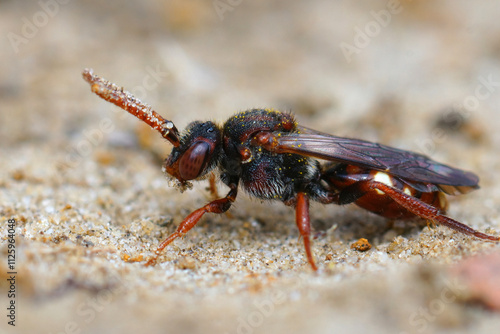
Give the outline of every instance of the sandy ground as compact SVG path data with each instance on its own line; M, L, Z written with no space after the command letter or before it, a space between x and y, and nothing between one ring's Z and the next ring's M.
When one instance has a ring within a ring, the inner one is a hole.
M142 265L162 239L188 214L211 199L205 182L197 183L193 190L181 193L167 183L160 166L170 149L160 136L117 108L95 97L80 76L85 66L132 91L181 128L196 119L225 120L235 112L257 106L293 111L301 124L338 135L362 138L424 153L436 159L477 173L481 179L481 189L467 195L450 198L449 215L478 229L497 235L500 231L500 154L500 117L500 38L499 3L490 1L335 1L200 1L146 1L128 4L117 1L58 1L22 2L0 0L0 132L1 310L1 333L134 333L138 332L233 333L357 333L496 333L500 327L498 307L498 257L485 257L480 254L500 251L499 245L475 240L442 227L430 228L423 222L389 222L353 206L314 205L311 211L315 237L313 249L320 270L314 274L306 263L291 209L279 203L260 203L241 192L229 215L208 216L185 237L167 248L158 266L146 268ZM8 269L9 219L15 219L15 263ZM349 247L359 238L367 238L373 248L363 253ZM466 279L472 262L482 265L481 280ZM15 327L8 325L11 301L15 302ZM14 297L9 297L11 271L15 270ZM220 195L228 191L220 184Z

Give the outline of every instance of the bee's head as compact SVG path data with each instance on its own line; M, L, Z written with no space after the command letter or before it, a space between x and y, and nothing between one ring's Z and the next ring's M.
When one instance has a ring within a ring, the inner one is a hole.
M204 122L195 121L189 124L180 137L180 144L173 148L169 156L164 163L163 168L166 173L180 183L181 189L185 189L189 185L188 181L202 178L208 174L212 169L218 165L220 158L222 135L221 129L214 123L210 121Z

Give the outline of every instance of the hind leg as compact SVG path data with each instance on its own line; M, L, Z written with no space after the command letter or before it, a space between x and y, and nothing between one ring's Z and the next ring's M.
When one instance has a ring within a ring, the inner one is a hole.
M470 227L453 219L441 214L439 209L428 204L395 188L389 186L383 183L375 181L365 181L364 187L370 190L378 190L384 193L401 206L418 217L429 220L448 227L452 229L465 234L474 236L481 239L492 241L500 241L500 238L477 231Z

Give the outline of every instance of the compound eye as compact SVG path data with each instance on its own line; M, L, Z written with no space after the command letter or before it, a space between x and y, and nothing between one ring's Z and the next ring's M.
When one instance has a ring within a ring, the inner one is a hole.
M192 180L196 178L201 175L206 166L209 161L210 157L210 146L207 142L199 141L192 145L182 156L179 161L179 173L183 180Z

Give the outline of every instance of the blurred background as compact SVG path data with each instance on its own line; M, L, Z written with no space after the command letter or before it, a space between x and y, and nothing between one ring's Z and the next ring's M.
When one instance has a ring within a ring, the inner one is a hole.
M29 328L58 312L70 324L81 301L101 290L88 287L81 261L69 266L67 257L55 258L63 267L55 271L46 265L55 259L34 254L35 245L48 251L62 245L78 248L82 246L71 234L65 240L43 239L39 234L57 224L63 233L74 233L75 226L85 230L96 228L82 223L100 219L123 230L131 245L122 245L132 257L142 251L132 248L162 238L157 225L174 216L175 222L208 199L202 191L179 195L167 186L159 166L171 147L136 119L94 96L80 74L85 67L132 92L182 129L193 120L212 119L222 123L236 112L262 106L293 112L301 124L336 135L366 139L430 155L437 160L475 172L481 177L482 191L452 203L451 214L480 229L499 228L499 161L500 57L500 3L495 1L339 1L151 0L142 2L54 0L26 1L1 0L0 5L0 218L15 217L21 223L19 247L25 253L24 278L25 303L19 306L19 322ZM225 276L236 290L212 289L208 283L199 291L175 290L176 273L154 290L161 302L152 310L153 297L145 307L139 299L126 303L127 325L119 331L147 328L152 331L174 328L196 332L207 330L248 333L274 331L361 329L355 313L362 310L372 332L416 332L450 329L476 332L499 323L496 316L455 304L424 324L407 321L419 307L427 307L441 287L434 286L423 301L416 292L406 308L397 310L411 284L412 272L377 259L379 265L370 268L373 258L362 264L349 263L348 269L363 268L367 276L393 265L398 269L382 277L381 282L402 281L398 293L391 290L391 284L376 287L373 300L365 295L374 290L368 282L354 283L348 287L362 292L354 298L368 298L368 303L335 305L335 299L350 300L350 295L341 293L347 284L343 266L324 280L307 272L307 267L283 270L288 281L275 277L276 269L268 272L280 287L301 286L302 294L285 293L292 306L262 316L264 326L251 324L254 299L269 297L276 285L260 285L242 301L232 293L246 289L248 272ZM373 231L370 224L384 221L355 209L318 207L314 224L323 233L339 222L338 234L316 241L319 262L341 263L327 246L337 242L339 252L349 252L349 239L369 235L382 253L396 235ZM230 226L237 230L245 220L287 219L285 227L269 227L267 236L252 231L252 239L264 243L269 238L288 238L293 256L302 256L291 211L275 204L258 213L243 193ZM106 315L83 325L82 317L74 319L83 333L111 332L121 315L119 303L111 303ZM152 217L154 236L141 236L145 217ZM79 212L69 229L61 215L65 209ZM67 327L41 324L45 332L70 332ZM204 262L198 265L197 276L217 271ZM441 263L455 262L457 258L441 258L437 253L431 257ZM94 245L113 245L113 241L91 240ZM97 287L112 285L105 274ZM139 268L126 264L117 273ZM202 279L179 274L190 283ZM147 278L164 273L160 267ZM110 266L104 257L100 269ZM182 310L168 299L183 304ZM204 235L203 225L197 243ZM205 301L195 307L197 298ZM141 288L151 289L147 282Z
M498 81L499 23L495 19L497 4L493 2L461 2L401 1L322 2L276 1L271 3L256 1L148 1L130 4L109 1L104 4L87 1L46 1L37 2L2 1L2 62L1 66L2 126L12 129L9 133L2 127L2 143L13 143L33 139L52 145L61 145L63 141L78 136L82 129L98 123L109 107L88 94L82 94L87 88L79 75L83 68L90 67L98 74L128 88L182 128L193 119L208 118L223 121L235 112L254 107L271 107L294 112L300 121L333 133L402 145L418 150L417 137L432 136L432 125L455 107L460 115L448 118L449 124L465 115L458 109L469 95L474 95L476 87L492 76ZM467 121L479 122L498 105L497 95L487 89L498 90L498 83L484 90L492 96L482 100ZM125 121L133 126L136 122L131 118ZM439 151L448 149L437 144Z

